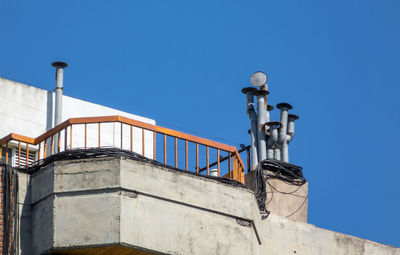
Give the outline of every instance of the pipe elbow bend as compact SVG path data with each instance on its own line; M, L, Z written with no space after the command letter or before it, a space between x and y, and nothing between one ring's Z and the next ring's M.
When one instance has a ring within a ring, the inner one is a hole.
M286 137L286 143L290 143L294 136L294 133L288 133Z

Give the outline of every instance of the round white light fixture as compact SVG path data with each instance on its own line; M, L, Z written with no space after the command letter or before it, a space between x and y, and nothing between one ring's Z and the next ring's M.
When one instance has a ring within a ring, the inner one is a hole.
M257 87L261 87L265 85L267 82L267 77L265 73L260 71L257 71L251 76L250 80L251 84Z

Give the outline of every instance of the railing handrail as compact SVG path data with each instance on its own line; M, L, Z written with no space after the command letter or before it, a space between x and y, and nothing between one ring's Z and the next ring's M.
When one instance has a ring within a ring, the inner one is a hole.
M236 156L239 164L243 170L244 169L244 165L239 153L235 147L214 141L182 132L159 126L124 117L116 115L116 116L83 117L79 118L71 118L63 122L57 126L49 130L38 137L34 138L12 133L0 139L0 147L13 140L15 141L22 142L32 145L37 145L46 140L59 133L63 130L72 125L86 124L105 123L117 122L143 129L159 133L176 138L185 140L212 148L218 149L232 153L231 157Z
M19 134L11 133L0 140L0 146L7 142L13 140L29 143L33 145L36 145L53 136L57 134L66 128L71 125L86 124L102 123L119 122L125 124L130 125L147 130L165 134L172 137L176 137L185 140L214 148L219 149L230 152L235 153L236 147L224 144L214 141L167 128L143 122L120 116L103 116L99 117L91 117L75 118L71 118L67 120L55 127L49 130L36 138L27 137Z

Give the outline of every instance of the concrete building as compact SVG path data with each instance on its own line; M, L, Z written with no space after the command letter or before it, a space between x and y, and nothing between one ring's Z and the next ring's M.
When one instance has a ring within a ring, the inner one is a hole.
M307 223L307 206L308 184L304 181L297 186L296 199L286 194L276 194L275 200L266 201L260 198L263 193L273 192L272 189L293 190L293 185L278 178L273 179L263 178L247 161L247 167L239 155L241 151L250 153L249 148L238 151L235 147L158 126L153 120L69 97L63 95L62 124L54 125L55 93L0 78L0 143L2 152L1 179L1 239L0 248L3 254L39 255L44 254L246 254L262 255L277 254L391 254L400 254L400 249L351 236L319 228ZM266 176L278 175L273 166L269 166L260 173ZM204 160L199 160L199 147L204 147L208 157ZM290 164L272 160L266 162L287 168ZM181 167L177 162L178 156L186 162ZM171 141L173 149L167 148L167 137ZM265 189L259 189L261 179L265 182ZM172 164L167 161L167 149L169 156L173 156ZM215 165L210 154L216 153ZM155 146L160 139L164 146ZM204 163L204 172L199 166Z

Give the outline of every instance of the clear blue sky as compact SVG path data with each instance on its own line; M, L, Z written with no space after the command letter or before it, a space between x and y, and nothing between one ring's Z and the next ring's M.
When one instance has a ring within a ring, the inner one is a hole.
M399 67L400 51L400 1L392 0L278 1L274 0L252 1L221 1L211 0L193 1L153 0L99 1L44 1L0 0L0 76L50 90L54 88L54 71L50 64L54 60L64 60L70 65L65 73L65 94L155 119L161 125L208 137L218 137L233 145L249 142L248 134L249 122L245 112L245 99L239 89L249 85L249 78L253 71L262 70L269 75L270 103L286 101L295 106L293 113L300 115L294 140L290 147L291 161L304 167L304 173L310 183L309 222L321 227L400 247L400 188L397 181L400 177L399 155L400 133ZM273 118L278 119L278 113L274 111Z

